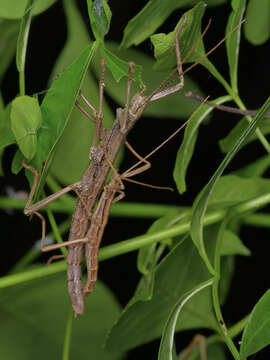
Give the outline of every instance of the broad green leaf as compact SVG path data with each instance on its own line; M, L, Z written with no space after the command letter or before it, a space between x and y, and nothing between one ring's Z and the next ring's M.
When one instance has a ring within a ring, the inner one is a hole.
M253 309L243 333L240 350L240 359L245 360L249 356L257 352L265 347L270 344L270 290L268 290L260 299L257 303Z
M39 104L37 99L27 96L21 96L16 98L12 101L10 114L11 122L11 128L16 139L18 145L21 151L26 158L26 159L31 160L35 156L37 149L37 133L42 123L42 116Z
M210 280L198 285L191 290L187 293L180 297L172 311L169 316L165 326L163 330L162 337L159 350L158 360L172 360L172 356L174 337L175 329L176 325L179 315L181 316L180 312L188 301L194 296L205 288L212 285L213 281L211 278Z
M223 234L220 250L220 255L238 255L249 256L251 253L249 249L245 246L237 235L229 230L225 230Z
M246 130L239 138L236 142L234 147L226 156L208 183L203 189L199 195L196 199L193 208L193 214L191 224L191 235L192 239L205 263L211 273L215 274L215 270L210 262L207 254L205 248L203 234L203 220L211 195L214 189L217 182L225 169L239 150L244 141L254 132L264 117L264 116L270 107L270 98L268 98L252 121L249 126Z
M163 119L164 117L169 118L187 118L198 105L198 103L187 98L182 91L149 103L143 114L143 116L157 117ZM120 58L126 61L132 61L141 66L142 68L142 78L147 87L147 94L149 94L160 85L163 80L168 76L168 72L158 72L153 70L154 63L153 59L138 50L131 49L119 51L118 46L119 44L111 42L106 42L106 47ZM126 101L126 89L127 77L124 78L117 83L109 70L105 76L105 90L116 102L122 106L124 106ZM185 78L185 85L184 90L187 91L191 90L199 94L203 95L197 84L186 75ZM100 66L99 57L96 56L93 62L94 70L97 75L100 71ZM138 83L133 82L132 87L132 94L141 90Z
M241 31L241 25L226 39L226 48L230 74L230 79L232 88L235 93L238 93L238 78L237 80L238 66L239 50ZM228 20L226 28L226 35L230 33L237 25L239 25L242 20L245 9L246 4L246 0L231 0L232 11Z
M90 18L91 27L96 40L100 40L103 42L104 37L108 32L110 27L111 15L112 17L111 11L108 4L107 4L106 0L87 0L89 18Z
M89 150L91 143L94 130L94 126L75 106L71 112L70 118L57 146L57 151L55 152L51 169L51 174L62 183L66 185L78 181L89 163ZM89 32L74 1L70 0L64 0L63 4L67 22L67 41L57 60L52 73L53 75L61 73L67 66L75 60L77 55L89 44ZM96 109L98 108L99 98L98 83L89 71L87 71L82 86L82 91ZM103 121L105 128L109 126L115 118L105 99L103 99ZM100 69L100 64L98 64L98 72L97 77L99 77ZM106 88L107 84L107 73L105 78ZM74 139L81 139L75 143ZM94 56L93 60L98 57Z
M1 0L0 13L0 18L9 19L19 19L23 17L25 13L28 1L29 0ZM57 0L35 0L33 12L33 16L43 12L53 5L56 1Z
M95 50L95 45L93 43L85 49L73 63L60 75L58 79L53 82L42 103L41 108L43 120L43 124L38 134L38 151L31 164L34 168L40 171L43 161L46 160L46 162L39 184L38 192L36 194L37 197L44 183L53 158L57 143L58 143L68 122L72 109L89 64Z
M262 176L269 167L270 165L270 157L267 155L261 157L249 164L241 168L233 173L241 177L251 177L255 176L259 177Z
M149 246L142 247L138 252L137 261L137 267L140 272L145 275L152 271L158 262L160 256L161 256L165 243L165 241L164 244L155 243ZM188 212L186 211L180 213L179 211L173 211L173 212L160 218L154 222L148 230L146 234L150 234L171 226L177 223L182 220L186 219ZM173 240L169 238L166 242L168 244Z
M101 57L106 59L106 65L112 73L116 82L120 81L123 76L128 76L129 74L129 64L118 57L106 48L104 46L100 45L99 50ZM137 65L136 64L133 68L133 79L139 83L141 85L142 85L141 74L141 67Z
M22 162L25 158L20 149L18 149L15 154L12 160L11 170L13 174L17 175L22 168Z
M160 263L156 268L154 275L155 276L154 287L151 296L143 297L138 301L131 300L123 312L118 321L112 329L107 342L107 347L109 350L120 349L126 350L148 342L161 336L162 330L169 315L178 300L186 293L203 282L209 280L209 275L190 238L186 239L174 247L170 252ZM218 327L212 307L211 300L211 291L205 294L199 303L194 304L189 303L190 307L186 307L181 318L176 327L177 331L197 327L207 327L217 330Z
M254 45L261 45L269 39L270 35L270 25L269 27L270 19L270 4L268 0L260 0L259 6L257 0L249 0L247 7L246 16L246 22L244 25L244 32L245 36L250 43Z
M138 45L145 40L154 33L157 28L165 21L174 10L183 7L187 6L191 6L198 2L197 0L189 1L191 0L173 0L169 1L159 0L150 0L140 12L134 17L130 20L124 31L124 35L122 40L121 47L127 48L133 45Z
M0 35L1 33L0 42L0 83L7 69L11 62L16 50L16 46L17 36L19 29L19 25L20 25L19 21L15 20L8 20L0 19Z
M202 18L206 9L205 3L199 2L196 6L184 14L187 19L186 25L185 23L179 33L179 45L181 53L181 59L183 60L194 46L197 45L193 52L188 59L188 62L196 61L203 56L205 52L203 43L200 39L201 33L201 24ZM161 70L167 70L173 68L176 64L176 60L174 38L175 32L184 21L184 16L182 16L172 32L166 34L162 33L153 35L150 37L154 47L154 55L157 61L155 68Z
M250 255L249 249L245 246L237 235L237 234L228 229L225 229L222 235L220 246L220 256L237 255L241 255L246 256ZM211 242L211 245L207 251L211 260L211 262L214 257L214 253L212 252L215 247L213 244L216 240L220 227L220 223L219 223L206 227L204 235L206 240L206 248Z
M236 175L226 175L220 177L213 191L208 203L211 208L229 207L238 204L242 202L247 201L262 195L270 192L270 180L266 178L255 177L249 178L243 178Z
M1 111L0 122L0 149L2 149L9 145L16 143L16 140L14 135L11 129L10 112L11 108L11 104L10 102L2 113Z
M1 325L0 354L1 359L25 360L46 359L62 359L62 350L68 313L71 307L67 292L65 274L61 273L47 278L28 282L1 290L0 300ZM90 352L93 359L106 360L121 359L121 352L109 353L102 348L107 332L119 315L120 309L113 295L105 286L98 282L95 287L95 291L85 302L85 314L73 320L71 336L70 359L88 359ZM16 346L13 344L16 337Z
M199 1L197 5L186 13L185 14L187 21L179 33L178 37L179 39L179 45L181 53L181 60L186 62L198 62L206 68L225 88L228 92L230 89L229 85L215 67L206 56L203 42L201 38L201 22L206 8L204 2ZM168 34L156 34L150 37L155 48L154 53L157 62L155 65L155 69L164 70L170 70L177 65L174 38L174 33L178 30L179 26L184 20L183 15L179 21L174 30ZM188 60L184 59L188 54Z
M29 33L32 16L34 0L29 0L27 4L27 7L24 15L21 21L20 30L17 42L16 61L17 68L19 72L24 72L25 64L26 51L27 47Z
M237 138L247 129L249 125L245 119L241 119L237 124L230 132L226 137L219 141L219 145L222 151L225 153L229 152L233 146ZM270 132L270 125L269 120L268 118L264 118L260 123L260 131L265 135L269 134ZM253 141L258 139L258 137L254 132L242 145L242 147Z
M199 127L203 120L212 112L214 108L207 105L203 105L199 111L194 116L187 125L185 129L184 138L180 147L177 153L177 155L173 174L175 182L177 186L179 193L182 193L186 191L186 184L185 179L188 166L193 154L198 134ZM228 95L214 100L212 102L216 104L221 104L231 99Z

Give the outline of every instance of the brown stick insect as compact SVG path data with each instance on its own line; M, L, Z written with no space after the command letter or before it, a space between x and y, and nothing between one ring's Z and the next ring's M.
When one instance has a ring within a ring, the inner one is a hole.
M146 162L136 173L130 169L121 176L113 174L112 181L104 190L94 214L92 212L105 183L106 178L123 143L126 142L128 148L133 149L126 141L126 137L143 112L149 102L159 99L182 89L184 85L184 77L178 40L179 33L187 21L186 16L176 30L174 38L177 63L177 67L171 74L177 71L180 80L178 84L165 90L169 76L150 96L144 96L145 89L135 94L130 102L130 97L133 69L133 63L129 64L130 73L127 84L125 108L117 108L116 119L108 131L103 129L102 122L103 115L102 110L105 69L105 60L101 62L102 71L99 85L100 93L100 100L98 113L81 93L81 98L93 113L94 117L85 110L77 103L78 107L83 111L86 116L96 123L96 127L92 145L90 149L90 164L84 173L80 181L65 188L33 205L30 205L38 180L39 173L24 162L23 166L35 174L34 184L32 188L24 211L25 215L35 214L41 218L42 226L41 251L50 251L68 245L67 264L67 278L69 295L75 315L84 313L84 297L93 287L95 275L96 255L92 253L88 232L97 231L94 242L98 245L106 223L108 210L117 192L122 191L122 180L141 172L151 165L146 160L140 157L140 162ZM45 246L45 220L38 210L71 190L75 191L78 196L76 207L74 212L68 241L62 243ZM88 279L84 291L81 279L81 263L85 243L89 245L86 250L88 270ZM205 58L213 49L204 56ZM60 255L55 258L63 257Z

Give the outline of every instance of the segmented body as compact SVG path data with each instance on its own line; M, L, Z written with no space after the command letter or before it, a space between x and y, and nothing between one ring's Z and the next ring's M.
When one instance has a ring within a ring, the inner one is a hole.
M128 113L127 120L125 109L118 108L116 119L109 130L105 134L100 145L95 149L91 149L92 160L89 166L84 173L80 183L80 197L77 201L75 210L72 219L72 223L68 240L71 241L85 238L88 230L91 219L91 212L104 186L106 178L111 167L110 163L113 163L128 133L134 125L141 115L146 105L145 97L140 93L136 93L133 98ZM75 315L84 313L84 297L83 286L81 280L81 265L83 254L84 242L68 246L67 265L67 269L68 289ZM103 153L106 152L106 157Z

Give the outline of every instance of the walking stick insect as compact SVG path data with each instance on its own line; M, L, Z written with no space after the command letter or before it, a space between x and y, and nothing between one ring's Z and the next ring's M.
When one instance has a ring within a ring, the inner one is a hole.
M125 108L117 108L116 119L108 131L103 129L102 122L103 115L102 110L105 69L105 61L102 60L101 65L102 71L99 85L100 93L99 111L98 111L89 103L85 97L81 94L81 98L84 102L94 113L94 117L85 110L77 103L77 105L84 113L89 118L96 123L96 127L92 145L90 149L90 164L84 173L80 181L67 187L35 204L30 206L31 201L37 185L39 175L36 170L24 162L23 166L35 174L34 184L29 196L24 212L27 215L35 214L40 217L42 224L42 228L41 251L48 251L57 249L63 246L68 246L67 263L67 279L69 295L75 315L84 313L84 301L85 295L91 287L92 279L91 281L92 273L91 264L89 264L89 278L84 291L81 279L81 269L80 265L82 260L84 246L88 239L87 234L90 229L89 225L91 221L93 208L96 203L105 183L107 176L122 145L126 141L126 137L136 122L140 117L149 102L159 99L182 89L184 85L184 73L182 69L181 57L178 40L178 36L181 30L188 20L184 15L183 20L176 30L174 38L177 63L177 68L173 72L177 71L180 80L178 84L170 88L164 90L168 82L167 78L150 96L144 96L144 90L134 95L130 103L130 97L133 69L133 63L129 64L130 72L127 84ZM75 191L78 197L77 203L73 216L68 240L60 244L56 244L45 246L45 218L37 211L42 207L48 204L71 190ZM109 189L117 192L121 184L118 177L118 181L113 177L114 186L105 188L106 197L108 197ZM114 198L115 193L109 197ZM108 206L109 201L105 202ZM150 166L149 163L144 166ZM204 56L208 56L209 52ZM100 197L100 201L104 198ZM58 258L63 256L55 256ZM127 144L130 149L132 148Z

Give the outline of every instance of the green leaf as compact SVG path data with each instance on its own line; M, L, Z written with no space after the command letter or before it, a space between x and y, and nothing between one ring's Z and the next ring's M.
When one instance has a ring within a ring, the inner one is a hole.
M116 324L112 329L107 342L107 346L108 350L121 349L126 350L148 342L161 336L162 330L167 320L170 313L179 299L186 293L190 291L196 286L209 279L209 275L190 238L186 239L174 247L155 269L155 285L150 294L146 297L138 297L137 291L135 294L136 299L132 299L124 310L120 318ZM195 303L190 301L188 305L184 310L182 315L176 327L177 331L187 329L198 327L207 327L217 330L218 327L212 307L211 300L211 292L205 292L200 301Z
M252 177L256 176L258 177L262 176L269 167L270 165L270 157L267 155L261 157L249 164L241 168L233 173L241 177Z
M150 0L140 12L134 17L130 20L124 31L124 36L120 47L127 48L133 45L138 45L149 37L169 16L174 10L187 6L191 6L198 2L198 0L172 0L168 1L160 0Z
M165 326L163 332L158 355L158 360L172 360L173 343L176 324L181 311L186 303L190 300L190 298L194 296L205 288L212 285L213 281L212 279L198 285L191 290L187 293L180 297L180 298L173 309L169 316Z
M103 42L104 37L108 32L110 27L111 15L112 17L111 11L108 4L107 4L106 0L94 0L94 2L91 1L93 0L87 0L89 18L90 18L91 27L96 40L100 40Z
M0 120L0 149L2 149L9 145L16 143L16 140L14 135L11 129L10 112L11 108L11 104L10 102L2 113L1 111Z
M212 177L208 183L203 189L199 195L196 199L193 208L193 214L191 224L191 235L192 239L205 263L210 273L215 274L215 270L210 262L207 254L205 248L203 234L203 220L209 201L209 200L217 182L225 169L239 150L244 141L254 132L266 113L270 107L270 98L268 98L252 121L247 129L239 138L235 144L234 148L228 153Z
M13 174L17 175L22 168L22 161L23 161L25 157L24 156L20 150L21 149L18 149L15 154L12 161L11 170Z
M122 79L121 78L125 76L129 77L129 64L118 57L110 51L104 47L105 46L100 45L99 50L101 57L106 59L106 67L108 67L113 75L116 82L117 80L117 82ZM144 85L142 84L141 75L141 66L135 65L133 68L133 80L137 81L140 85Z
M153 245L143 247L139 250L137 258L137 267L140 272L145 275L149 274L156 266L164 248L165 243L164 241L164 245L156 243L152 244ZM148 234L154 233L160 230L164 229L173 225L177 223L181 220L185 220L187 216L187 211L182 211L184 212L179 213L179 211L173 211L173 212L160 218L154 222L148 230L147 233ZM171 242L172 239L169 239L165 242L167 243Z
M211 197L208 204L213 209L218 209L221 207L228 207L247 201L270 192L270 180L265 178L254 177L250 178L243 178L236 175L226 175L220 177L218 182L213 190Z
M188 166L193 155L194 149L198 134L199 127L203 120L212 112L214 108L204 104L201 108L194 116L187 125L185 129L184 138L180 147L177 153L175 165L173 174L175 182L177 186L179 193L182 193L186 191L186 184L185 179L187 171ZM212 102L216 104L221 104L231 99L229 98L231 97L226 96L215 99Z
M245 246L237 235L229 230L225 230L222 237L220 251L220 255L238 255L249 256L251 253L249 249Z
M29 33L32 16L33 8L33 4L36 0L29 0L27 4L27 8L23 17L21 21L20 30L17 42L16 61L17 68L19 72L24 72L25 65L25 61L27 45Z
M227 38L225 43L226 45L227 56L229 65L231 86L233 90L237 95L238 92L238 83L237 74L239 54L239 50L241 31L241 25ZM230 33L242 20L245 9L246 4L246 0L231 0L232 11L227 22L226 31L226 35Z
M43 161L46 160L45 166L42 172L38 190L36 194L37 197L42 188L52 161L56 146L59 141L68 122L75 101L85 74L95 50L95 42L85 49L75 61L60 75L58 79L54 81L42 103L41 108L43 120L43 124L38 134L38 151L31 163L31 165L40 172Z
M94 124L87 119L84 114L74 107L71 112L67 125L64 130L60 140L57 146L57 150L54 155L53 161L50 172L57 179L62 183L67 185L76 182L81 176L83 172L89 164L89 150L92 140L94 129ZM51 74L59 74L64 70L89 43L89 32L75 3L74 0L64 0L63 4L66 17L68 31L66 44L59 56ZM91 73L87 70L81 88L84 94L89 100L93 106L97 109L99 104L99 93L97 81ZM103 101L103 125L108 128L114 120L114 115L104 98ZM100 77L100 63L97 64L98 70L96 78ZM105 82L107 88L107 77L110 72L106 72ZM94 61L98 56L98 51L92 59ZM81 139L74 145L74 139ZM119 162L115 164L118 167ZM92 60L90 65L92 66Z
M240 350L240 359L243 360L249 356L257 352L265 347L270 344L270 290L268 290L260 299L257 303L253 309L243 333Z
M0 83L5 73L11 62L16 50L17 34L18 36L19 26L19 21L15 20L8 20L0 19L0 35L1 33L0 42Z
M188 59L189 62L196 61L205 54L203 42L200 40L201 34L201 24L202 18L206 9L205 3L199 2L196 6L184 14L188 20L179 33L179 44L182 61L193 47L197 45L193 52ZM166 34L162 33L151 36L151 40L154 47L154 55L157 61L155 68L158 70L167 70L173 68L176 64L176 60L174 38L175 33L179 26L184 21L184 17L182 16L172 32Z
M226 137L219 141L219 145L222 151L225 153L229 152L233 146L236 140L240 135L242 133L248 128L248 124L247 122L243 117L237 124L230 132ZM264 118L260 123L260 131L265 135L269 134L270 132L270 125L269 120L268 118ZM258 138L257 134L253 133L242 145L242 147L246 146L249 143L258 139Z
M190 62L198 62L206 68L225 88L228 92L230 89L229 85L215 67L206 56L203 42L201 36L201 23L206 7L204 2L199 1L197 5L192 9L185 13L187 21L179 33L179 45L181 53L181 59ZM168 70L176 66L177 62L176 59L174 39L174 35L180 25L183 21L183 15L179 21L174 30L168 34L156 34L150 37L155 48L154 50L154 54L157 60L155 67L156 70ZM188 60L184 59L188 54Z
M247 7L246 16L246 22L244 25L244 32L245 36L250 43L254 45L261 45L269 39L270 35L270 25L269 27L270 19L270 4L268 0L260 0L259 6L257 0L249 0Z
M1 322L0 355L2 359L24 360L45 359L61 359L67 317L71 307L67 292L65 275L61 273L48 278L28 282L1 290L0 302ZM120 308L113 295L105 286L98 282L95 287L95 291L86 301L85 314L73 320L71 336L70 359L85 359L89 357L89 350L93 359L106 360L115 360L121 358L121 352L111 353L106 352L102 347L107 332L119 314ZM14 338L16 338L16 346L14 346Z
M40 107L38 103L37 99L27 96L21 96L16 98L12 101L11 108L10 116L11 120L11 128L21 151L26 158L26 159L31 160L35 156L37 149L37 133L42 123L42 117Z
M23 17L25 13L28 1L29 0L11 0L13 1L5 0L1 0L0 13L0 18L9 19L19 19ZM55 0L35 0L33 12L33 16L41 13L45 11L50 7L57 1Z

